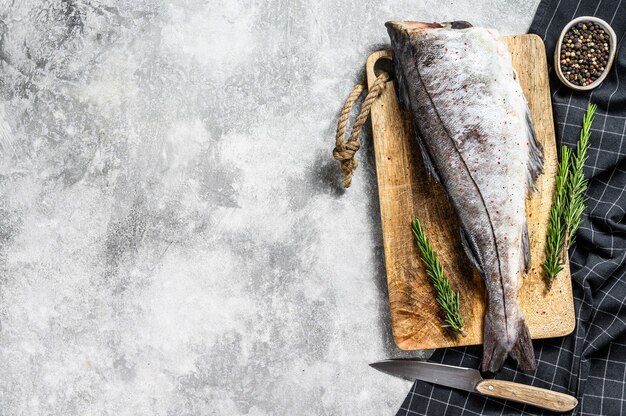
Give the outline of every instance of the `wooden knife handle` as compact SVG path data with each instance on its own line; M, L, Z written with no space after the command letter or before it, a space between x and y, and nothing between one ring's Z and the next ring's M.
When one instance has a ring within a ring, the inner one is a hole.
M564 412L572 410L579 404L575 397L565 394L546 389L536 387L507 381L488 379L479 382L476 386L476 391L481 394L486 396L509 400L532 405L545 409L560 412Z

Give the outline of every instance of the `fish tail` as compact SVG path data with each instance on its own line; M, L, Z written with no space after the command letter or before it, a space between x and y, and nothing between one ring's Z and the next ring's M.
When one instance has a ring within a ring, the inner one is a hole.
M517 335L514 346L510 347L507 338L497 334L506 334L505 328L495 328L501 320L498 320L492 313L488 312L485 316L484 331L482 370L495 373L500 370L509 353L517 362L520 369L524 371L533 371L536 367L534 352L528 328L523 317L520 317L517 323Z
M536 369L536 365L533 347L528 328L523 317L520 317L518 324L518 329L517 340L512 349L510 354L518 363L520 369L524 371L531 371Z
M492 313L488 311L485 315L484 328L482 371L496 372L499 371L508 355L509 349L507 344L507 340L497 335L506 333L505 328L498 330L494 327L497 325L498 319L494 317Z

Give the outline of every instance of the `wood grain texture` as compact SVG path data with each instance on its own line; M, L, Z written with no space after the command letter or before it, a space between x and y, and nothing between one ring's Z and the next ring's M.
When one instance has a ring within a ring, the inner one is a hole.
M426 176L408 112L400 109L396 93L395 80L390 83L372 107L371 113L382 226L393 335L399 349L410 350L481 344L483 336L483 318L486 300L485 287L477 271L471 267L461 248L458 220L441 187ZM530 107L538 138L544 148L545 169L537 184L538 189L527 201L527 213L532 255L531 269L524 278L518 297L533 338L547 338L567 335L573 331L575 322L569 262L556 279L551 290L546 290L542 267L550 207L554 190L554 178L557 166L557 156L544 43L537 35L518 35L504 38L513 56L513 63ZM441 328L442 322L433 289L428 279L411 232L410 222L415 216L419 217L455 289L461 291L462 313L466 323L467 336L455 338ZM378 59L390 59L392 51L378 51L368 57L366 68L369 86L375 79L375 65Z
M483 380L477 384L476 391L487 396L529 404L545 409L560 412L564 412L572 410L579 404L575 397L562 393L523 384L499 380Z

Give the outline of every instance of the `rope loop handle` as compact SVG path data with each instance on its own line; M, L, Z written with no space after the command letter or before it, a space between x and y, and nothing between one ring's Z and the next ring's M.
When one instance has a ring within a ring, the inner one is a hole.
M368 88L365 81L354 86L345 103L338 121L336 136L336 144L333 150L333 156L340 164L341 169L344 175L342 182L343 188L348 188L351 184L354 173L358 166L358 162L354 156L361 146L359 138L362 128L370 113L371 107L373 103L382 93L387 82L390 78L387 72L382 71L378 76L367 94L364 100L358 115L352 127L352 131L348 140L345 142L346 131L351 112L362 92Z

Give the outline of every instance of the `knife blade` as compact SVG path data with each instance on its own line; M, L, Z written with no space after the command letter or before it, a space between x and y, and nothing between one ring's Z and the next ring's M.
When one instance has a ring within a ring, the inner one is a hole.
M479 371L475 369L414 360L385 360L369 364L375 369L387 374L412 381L419 380L466 391L490 397L514 401L539 407L545 409L560 412L570 411L576 407L578 403L577 399L572 396L550 390L513 382L491 379L484 379Z

